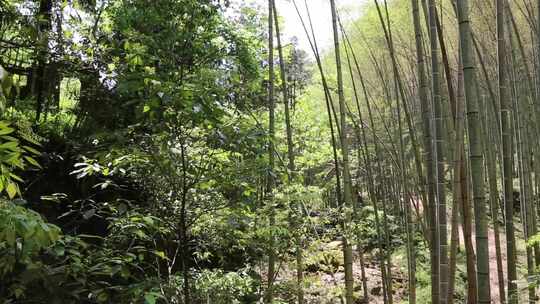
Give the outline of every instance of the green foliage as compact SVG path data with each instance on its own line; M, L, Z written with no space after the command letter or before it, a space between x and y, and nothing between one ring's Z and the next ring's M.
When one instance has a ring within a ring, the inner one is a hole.
M242 298L253 292L254 286L254 281L246 272L230 272L226 273L220 270L214 271L204 270L198 274L195 280L196 289L195 287L196 296L202 301L219 304L233 304L242 303Z
M215 303L217 304L250 303L245 301L253 292L255 288L255 282L247 272L249 269L244 269L234 272L229 272L221 270L204 270L194 274L194 288L192 291L192 295L194 303ZM183 294L183 276L176 275L171 277L169 281L164 285L165 297L169 302L174 304L181 303L181 299Z
M0 120L0 193L6 193L8 198L13 199L17 194L21 194L18 183L23 182L22 178L16 174L16 170L26 170L32 167L41 167L34 157L41 155L35 148L31 147L32 144L38 144L23 129L16 132L16 128L9 122L5 120ZM24 139L26 143L20 140Z
M3 113L5 110L7 101L6 96L9 95L9 92L11 88L11 78L5 69L0 65L0 113Z
M112 59L106 63L109 74L115 74L114 81L118 83L117 90L123 106L129 105L130 113L122 113L122 118L134 123L138 120L148 120L155 124L160 124L170 116L181 116L184 122L191 121L195 123L214 122L224 114L225 107L238 103L248 103L246 94L258 89L259 70L254 51L254 43L250 32L231 25L222 16L219 2L207 0L203 1L184 0L180 3L170 0L160 1L160 6L148 6L147 1L133 1L128 5L115 4L110 7L112 31L123 39L107 41L107 56ZM112 108L115 113L121 109ZM145 20L144 26L139 22Z
M72 289L62 297L66 299L72 299L75 304L77 299L88 298L98 303L129 303L133 301L140 303L153 297L153 289L159 282L155 268L160 262L167 259L164 249L156 247L156 241L163 239L170 231L159 219L141 214L136 211L132 211L127 213L111 215L110 233L102 240L101 245L94 245L74 239L66 239L62 245L55 248L56 252L64 259L65 270L57 280L66 283L72 281ZM79 236L91 241L97 237L91 236ZM55 288L61 288L61 283Z
M540 234L537 234L530 237L529 238L527 244L527 246L533 247L534 246L540 244Z
M0 203L0 279L4 287L0 289L0 296L19 298L23 296L29 283L33 280L39 277L40 270L43 266L38 258L40 254L44 250L55 244L60 238L61 234L60 229L53 225L46 223L39 214L15 203L11 201L2 200Z
M111 214L110 234L103 238L89 235L69 236L62 236L58 227L45 223L37 213L11 203L3 203L0 215L3 224L0 242L2 280L8 284L3 296L7 298L22 298L29 300L49 299L54 303L80 303L84 298L94 303L141 303L163 297L152 288L159 284L160 279L154 269L160 262L168 259L165 249L156 247L156 241L166 239L170 231L161 220L133 211L122 214ZM43 291L38 294L26 289L30 286L41 287Z
M338 246L328 246L324 248L320 248L306 257L305 265L306 269L311 272L316 272L321 271L325 273L332 274L336 273L343 265L343 255L342 251Z
M365 206L359 210L358 218L362 218L362 221L356 221L356 225L355 230L362 240L365 248L370 249L378 248L380 240L386 246L385 236L378 233L376 227L375 211L372 206ZM387 214L388 229L388 233L390 237L390 246L393 248L388 248L391 250L401 244L399 233L399 229L400 221L393 216ZM380 231L384 231L383 222L384 213L379 209Z
M255 255L262 254L262 251L255 239L256 234L254 224L256 214L252 212L247 208L223 208L223 209L203 214L199 218L193 225L191 232L194 238L198 240L195 252L195 257L199 263L210 263L214 265L218 265L224 268L237 267L242 267L253 260Z

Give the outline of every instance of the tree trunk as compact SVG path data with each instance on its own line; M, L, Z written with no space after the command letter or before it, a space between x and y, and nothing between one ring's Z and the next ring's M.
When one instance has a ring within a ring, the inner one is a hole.
M513 174L512 151L512 143L511 106L508 95L507 88L506 53L504 19L505 21L505 0L496 0L497 24L497 38L498 42L497 46L498 54L498 81L500 106L501 126L503 159L503 179L504 191L505 213L505 223L507 243L507 254L508 288L507 286L508 294L507 298L509 304L516 304L518 303L516 258L515 245L515 236L513 220Z
M483 126L484 148L486 156L486 165L488 174L490 211L494 233L495 248L499 294L501 303L505 303L506 301L504 282L501 247L500 240L500 231L498 219L499 193L497 186L496 157L493 147L496 141L492 140L493 135L493 131L488 129L491 124L488 123L488 111L484 102L480 108L486 108L485 113L483 116Z
M348 242L347 237L351 222L352 193L351 192L351 180L349 166L348 127L346 117L346 110L341 63L340 50L340 46L337 19L337 12L335 4L335 0L330 0L334 40L334 49L335 53L339 103L341 130L340 138L342 155L343 192L343 203L345 214L343 229L344 229L343 242L345 274L345 296L347 304L353 304L354 282L353 276L352 245Z
M273 18L273 11L272 0L268 0L268 54L269 74L268 93L269 121L269 133L268 146L269 164L267 180L266 195L267 199L271 204L273 200L272 193L274 186L274 172L273 174L275 159L274 151L275 131L275 119L274 84L275 75L274 70L274 46L273 41L274 37ZM273 234L271 232L270 247L268 254L267 288L264 301L266 303L272 303L274 297L273 286L276 274L275 264L276 264L275 242ZM271 208L269 219L269 225L271 229L275 226L275 211Z
M469 15L469 7L468 0L457 0L460 43L466 101L468 130L470 167L473 195L475 220L477 279L478 302L482 304L487 304L491 303L489 272L489 253L486 212L486 206L484 188L484 172L481 136L481 121L479 116L478 103L476 92L476 81L475 68L473 60L474 55L471 49L471 37Z
M284 105L286 130L287 146L289 185L295 182L296 175L294 157L294 146L292 136L292 129L290 116L289 99L287 85L287 79L285 65L285 60L283 54L278 18L278 14L275 3L275 0L271 0L274 13L274 18L280 63L280 71L282 86L283 101ZM300 231L295 231L296 237L296 261L297 283L297 304L304 304L303 280L303 259L302 236ZM296 202L292 202L291 210L297 213L298 217L302 216L301 204ZM297 223L292 223L293 228L297 226Z
M447 270L447 238L446 215L446 207L445 196L443 147L442 143L443 137L443 125L440 89L439 55L436 20L436 7L435 0L429 0L429 23L431 58L432 86L432 102L434 114L434 122L432 126L435 140L434 148L435 154L435 160L433 165L435 168L437 184L436 189L436 204L437 208L432 208L432 220L436 225L438 229L433 232L438 235L433 239L432 268L432 304L446 303L446 293L444 292L447 288L446 282L441 282L440 278L446 276Z
M36 112L35 121L39 122L43 110L45 105L45 100L47 96L47 85L49 81L46 76L47 70L47 60L49 52L48 48L49 44L49 33L52 27L51 20L52 14L53 0L41 0L39 5L38 20L38 31L41 42L38 46L37 55L37 64L35 78L36 92Z

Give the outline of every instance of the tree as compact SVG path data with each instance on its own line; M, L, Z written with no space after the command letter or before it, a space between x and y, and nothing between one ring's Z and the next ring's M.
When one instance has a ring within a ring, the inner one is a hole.
M446 294L444 289L440 289L446 287L441 284L441 277L446 275L446 268L447 264L444 264L446 252L446 240L447 234L445 222L446 222L446 210L444 190L444 169L442 145L442 129L443 125L442 116L441 95L440 97L439 52L437 39L436 12L435 1L429 0L429 25L431 57L432 102L434 114L434 120L433 125L435 160L433 165L436 169L436 203L430 209L433 226L437 227L436 229L432 228L431 232L438 236L432 237L432 304L445 303Z
M508 303L513 304L518 302L516 281L517 277L515 245L515 236L513 220L513 210L514 206L513 191L513 180L512 145L513 141L512 137L511 114L511 104L508 95L508 90L506 58L505 29L505 20L506 16L505 9L506 5L504 0L497 0L496 4L497 20L497 32L498 72L498 79L501 129L502 137L502 149L503 153L502 157L503 167L503 188L505 208L505 225L507 241L507 281Z
M334 48L336 64L338 89L340 131L340 139L342 159L343 164L342 168L343 180L343 209L344 213L343 226L344 231L343 242L343 246L345 270L345 282L346 304L353 304L354 281L353 279L352 246L349 240L349 235L351 220L352 196L352 187L349 164L349 156L348 129L346 116L347 111L345 101L342 70L341 65L340 46L336 6L334 0L330 0L331 7L334 42Z
M469 6L467 0L461 0L457 2L457 8L459 21L460 43L463 66L463 72L467 109L467 113L469 148L469 156L471 167L474 206L476 230L476 250L477 256L476 260L478 277L478 295L479 303L491 303L489 271L489 259L487 227L485 195L484 194L484 178L483 174L484 170L481 128L481 123L476 91L476 78L473 60L469 15Z
M272 202L272 192L275 184L274 179L275 173L273 172L275 164L275 120L274 81L275 77L274 70L274 54L273 17L273 0L268 0L268 68L269 72L268 87L268 95L267 99L269 108L268 153L269 158L266 190L266 199ZM273 286L276 275L275 265L276 261L276 255L273 242L274 242L272 234L271 236L270 252L269 250L268 255L267 289L265 299L265 303L272 303L274 298L273 290ZM275 224L275 215L272 209L269 220L269 226L272 228Z
M284 56L279 27L278 16L274 0L272 0L272 6L274 14L274 20L276 31L280 64L281 86L283 97L283 102L284 106L287 144L288 170L288 185L296 183L296 170L294 156L294 152L293 133L291 125L290 110L290 101L289 92L287 84L288 83ZM297 304L304 304L303 280L304 282L303 269L303 246L302 237L298 231L296 241L296 259L297 285ZM291 208L293 212L297 212L297 216L301 217L303 212L300 204L296 202L293 202ZM298 225L296 223L291 223L293 228Z

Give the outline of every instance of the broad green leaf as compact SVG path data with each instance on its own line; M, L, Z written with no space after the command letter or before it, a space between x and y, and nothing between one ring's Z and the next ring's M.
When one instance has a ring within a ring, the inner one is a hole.
M155 304L156 302L156 298L157 298L154 294L150 293L146 293L144 297L145 301L145 304Z
M9 198L12 199L15 197L18 192L18 189L17 185L13 182L9 182L6 188L6 192L7 192Z
M24 145L23 147L22 145L23 149L25 149L27 151L32 153L36 155L40 155L41 153L35 149L29 146Z
M65 253L65 247L63 246L57 246L53 248L55 249L54 250L56 254L56 255L61 256L63 256Z
M15 242L16 234L15 236L15 231L13 229L9 229L8 227L7 231L4 232L5 236L5 240L6 240L9 246L14 246Z
M162 251L154 251L155 256L156 255L162 259L166 259L165 253Z
M34 166L40 168L41 168L40 164L33 158L28 156L24 156L24 159Z
M9 176L13 179L17 181L22 183L23 182L24 182L22 178L17 175L13 174L14 173L9 173Z
M0 145L0 149L8 149L14 151L16 151L18 148L18 142L12 141L8 142L7 142Z
M10 134L15 130L12 128L8 127L6 128L0 128L0 135L5 135Z
M105 303L108 299L108 294L104 292L101 292L97 298L97 301L101 303Z

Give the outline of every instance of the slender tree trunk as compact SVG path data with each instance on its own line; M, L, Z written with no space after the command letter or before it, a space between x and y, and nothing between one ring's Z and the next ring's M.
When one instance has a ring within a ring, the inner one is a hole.
M509 20L512 18L509 7L507 7L508 16L507 23L509 42L511 49L511 71L510 75L511 83L511 96L513 101L514 111L514 129L516 140L518 167L520 187L520 204L521 218L523 226L524 240L527 242L532 232L532 223L530 203L532 196L530 190L530 172L528 164L528 158L529 148L525 138L526 128L523 123L522 106L520 102L520 89L518 84L516 67L517 63L515 51L514 40ZM533 250L531 246L526 246L527 273L528 277L533 277L535 272L535 267L533 254ZM528 284L529 298L529 303L536 303L536 290L534 284Z
M508 6L507 10L511 28L508 29L509 33L514 33L516 39L511 39L512 50L515 50L513 43L517 42L522 64L526 78L527 87L525 105L526 111L523 111L524 118L526 123L525 129L532 129L537 135L540 131L539 127L540 117L540 111L539 107L530 108L529 104L534 104L534 100L538 99L536 92L527 57L520 33L510 6ZM522 134L524 147L523 160L525 162L523 165L525 172L526 191L528 196L526 209L528 213L529 236L535 235L537 232L536 216L534 212L534 203L532 199L533 196L531 170L531 156L537 159L540 151L538 150L539 140L537 136L532 137L526 136L528 134ZM536 266L540 265L540 245L536 243L533 247L534 251L534 257ZM514 70L517 65L517 61L513 64ZM526 118L534 115L534 119L528 119ZM530 149L531 145L537 149Z
M498 79L501 123L501 127L503 155L503 176L505 211L507 248L508 295L507 298L509 304L518 304L518 299L517 286L516 282L517 278L515 245L515 236L513 220L513 175L512 152L512 145L511 106L508 95L507 88L506 53L504 19L505 21L505 0L496 0L497 24L497 38L498 42L497 46L498 54Z
M396 92L397 90L396 99L401 99L402 109L405 115L405 120L407 124L409 134L414 155L414 161L419 181L424 180L424 177L419 149L416 138L416 133L413 126L411 115L407 106L406 97L403 86L403 82L400 74L392 38L392 33L389 21L388 11L386 9L386 17L388 21L386 25L384 20L377 0L374 0L378 12L379 18L385 37L390 54L393 70L394 77L396 84ZM422 182L421 189L421 197L424 202L427 198L426 191ZM385 9L386 7L386 0L385 1Z
M490 211L491 215L495 241L495 248L499 294L501 303L505 303L506 299L504 283L504 279L501 248L500 241L500 232L498 217L499 193L497 187L496 158L493 148L494 141L491 140L493 131L488 131L488 125L487 121L488 117L486 112L483 119L484 129L484 142L486 157L486 163L488 175Z
M367 149L367 145L363 145L365 155L367 155L368 184L370 189L370 199L374 209L375 217L375 225L377 236L377 240L379 248L379 260L382 279L383 295L383 302L388 304L388 294L386 285L387 271L383 254L384 250L383 239L381 231L381 227L377 202L379 198L374 182L375 177ZM368 116L375 148L375 153L376 157L375 161L379 176L383 176L381 162L380 158L381 152L379 141L377 137L371 105L370 99L362 73L354 51L348 39L347 40L348 44L354 60L355 66L361 85L364 98L366 102L366 107L368 112ZM367 137L366 135L359 103L357 103L357 108L362 126L362 130L365 144L367 142Z
M471 168L474 208L475 218L477 279L478 281L478 302L481 304L487 304L491 303L489 272L489 253L486 212L486 206L484 188L484 172L481 136L481 123L476 93L476 81L475 68L473 60L473 53L471 49L471 38L468 0L457 0L457 4L459 23L459 31L461 52L467 109L467 113L469 148L469 156Z
M273 200L272 193L274 186L274 173L273 173L275 162L274 142L275 140L275 119L274 82L275 77L274 68L274 48L273 5L272 7L273 0L268 0L268 56L269 72L268 95L269 119L269 139L268 148L269 164L267 180L267 186L266 190L267 200ZM270 243L270 248L268 254L267 289L264 301L266 303L272 303L274 298L274 286L273 286L276 274L275 263L276 265L275 240L272 232ZM275 212L272 208L269 218L269 223L271 230L275 225Z
M369 296L367 284L367 278L365 269L364 252L360 246L359 245L361 244L357 244L358 248L359 260L361 269L362 287L364 301L367 303L369 300Z
M49 33L52 27L52 14L53 0L40 0L38 18L38 29L40 41L37 53L37 65L35 77L36 85L36 112L35 121L39 122L40 118L45 106L45 100L47 96L47 85L49 81L46 76L47 70L47 59L49 52L48 48L49 46Z
M187 177L188 167L186 148L185 142L181 142L181 155L182 177L182 193L181 198L180 219L180 254L183 278L183 282L184 304L191 304L191 297L190 276L188 264L189 263L188 258L189 252L187 228L186 222L187 195L189 190L188 185Z
M437 236L433 241L433 252L434 250L432 265L432 304L446 303L446 298L447 282L443 282L439 279L446 276L448 266L447 261L447 237L446 214L445 189L444 178L443 137L443 125L440 89L439 55L436 20L436 7L435 0L429 0L429 23L431 58L432 84L432 102L434 113L434 121L433 125L435 142L434 148L435 154L435 162L437 186L436 189L436 206L432 212L433 222L437 224L438 229Z
M429 219L431 254L431 299L433 304L438 303L438 291L439 287L438 270L438 241L436 211L435 188L435 175L433 163L433 151L431 125L431 118L430 107L428 99L428 83L426 77L424 57L424 52L422 38L422 30L420 22L420 18L418 0L411 0L415 34L417 65L417 70L419 82L419 96L422 113L424 144L424 164L426 168L427 176L426 183L428 204L428 209L424 211L429 214L428 219ZM436 53L433 55L436 57Z
M462 204L460 212L462 215L463 235L464 239L466 254L467 289L467 303L473 304L477 303L477 277L475 261L475 253L472 238L472 220L469 190L469 182L467 172L468 165L465 158L465 154L463 152L460 158L462 158L461 162L460 177L461 190L460 191L462 196L461 201Z
M453 174L453 185L452 219L451 242L450 251L449 274L448 303L453 304L455 289L455 275L457 267L457 251L459 244L459 210L464 202L461 201L463 197L461 192L462 188L461 179L463 163L464 149L463 143L464 141L464 97L462 69L461 67L458 72L458 77L457 94L455 114L454 133L454 140L453 159L454 163ZM458 66L462 67L461 59Z
M296 172L294 154L293 133L291 124L288 92L287 85L287 78L285 66L285 62L281 40L277 8L276 10L275 0L271 0L274 13L274 18L280 63L280 71L282 86L283 101L284 105L286 130L287 146L289 184L294 183L296 176ZM297 288L297 304L303 304L304 302L303 282L304 280L303 271L303 241L300 231L296 231L296 250L295 254L296 258ZM301 203L292 202L291 210L295 211L300 218L302 215ZM294 227L298 226L297 223L292 223L293 228Z
M362 160L364 165L367 169L367 180L368 178L367 187L370 200L374 200L374 177L368 150L367 139L364 120L360 106L360 100L350 58L348 48L355 60L355 63L357 63L355 55L347 35L343 27L341 27L346 43L347 43L345 49L351 82L353 86L353 90L359 119L359 125L357 126L358 156L358 174L357 179L360 180L360 161ZM365 270L363 245L359 236L358 238L357 251L359 256L359 260L361 269L361 277L364 301L369 301L369 296L367 288L367 279ZM355 210L355 220L360 220L358 216L359 208L364 204L361 204L361 194L358 194L359 201ZM361 157L363 154L363 160Z
M334 48L336 60L336 64L338 88L338 94L340 111L341 133L340 139L343 165L342 164L343 184L344 188L343 201L345 215L343 229L344 229L343 244L345 271L345 296L347 304L353 304L354 282L353 276L352 253L352 247L347 238L351 222L351 210L352 204L351 181L349 166L348 128L347 124L345 98L344 94L342 68L341 67L340 44L338 30L336 5L334 0L330 0L331 7L334 42Z
M315 35L314 29L311 18L309 7L306 0L304 2L307 14L311 32L311 36L297 5L295 0L292 1L303 28L315 58L322 82L325 98L325 103L328 117L331 136L332 150L334 158L334 165L336 173L335 175L336 181L336 195L338 204L342 203L341 183L339 161L337 151L337 143L332 116L332 108L331 104L333 104L332 97L327 83L320 56ZM338 123L336 120L336 127Z

